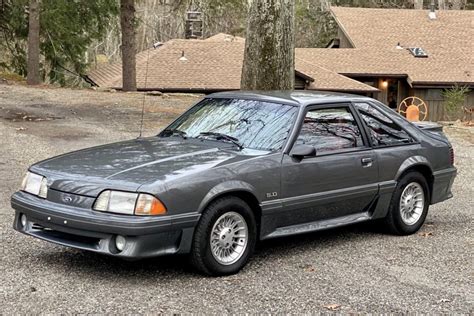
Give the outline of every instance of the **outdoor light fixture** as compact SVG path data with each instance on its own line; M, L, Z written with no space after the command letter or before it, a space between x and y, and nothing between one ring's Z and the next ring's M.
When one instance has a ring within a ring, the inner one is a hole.
M182 62L189 60L185 57L185 53L183 49L181 57L180 56L179 61L184 61Z
M385 78L382 82L382 86L384 89L388 87L388 82Z

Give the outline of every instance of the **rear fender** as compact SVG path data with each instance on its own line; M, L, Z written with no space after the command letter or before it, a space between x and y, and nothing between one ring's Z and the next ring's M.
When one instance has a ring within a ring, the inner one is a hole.
M395 178L398 182L398 180L404 172L405 172L409 169L416 166L426 166L432 171L433 170L431 164L426 157L418 155L416 156L412 156L406 159L400 166L396 174Z

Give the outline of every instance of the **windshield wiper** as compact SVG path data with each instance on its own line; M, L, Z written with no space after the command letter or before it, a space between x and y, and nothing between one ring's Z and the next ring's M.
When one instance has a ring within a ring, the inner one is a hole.
M213 136L217 139L215 140L225 140L230 142L237 146L240 150L244 149L243 145L241 144L240 143L238 139L232 136L226 134L215 132L202 132L198 135L203 136Z
M162 131L163 136L169 136L176 135L180 136L184 139L187 139L187 133L183 131L175 129L166 129Z

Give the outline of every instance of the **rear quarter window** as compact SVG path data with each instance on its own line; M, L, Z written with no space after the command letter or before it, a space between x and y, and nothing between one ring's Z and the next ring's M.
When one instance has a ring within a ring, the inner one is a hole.
M370 136L373 146L379 147L384 146L390 146L410 143L414 142L413 138L399 125L390 118L368 103L354 103L355 106L368 128Z

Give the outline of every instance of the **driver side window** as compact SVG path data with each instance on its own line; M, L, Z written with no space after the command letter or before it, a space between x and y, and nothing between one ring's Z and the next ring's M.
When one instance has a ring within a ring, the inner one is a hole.
M296 143L315 146L317 155L364 146L360 131L358 125L348 107L333 107L335 108L314 109L307 112L298 138Z

